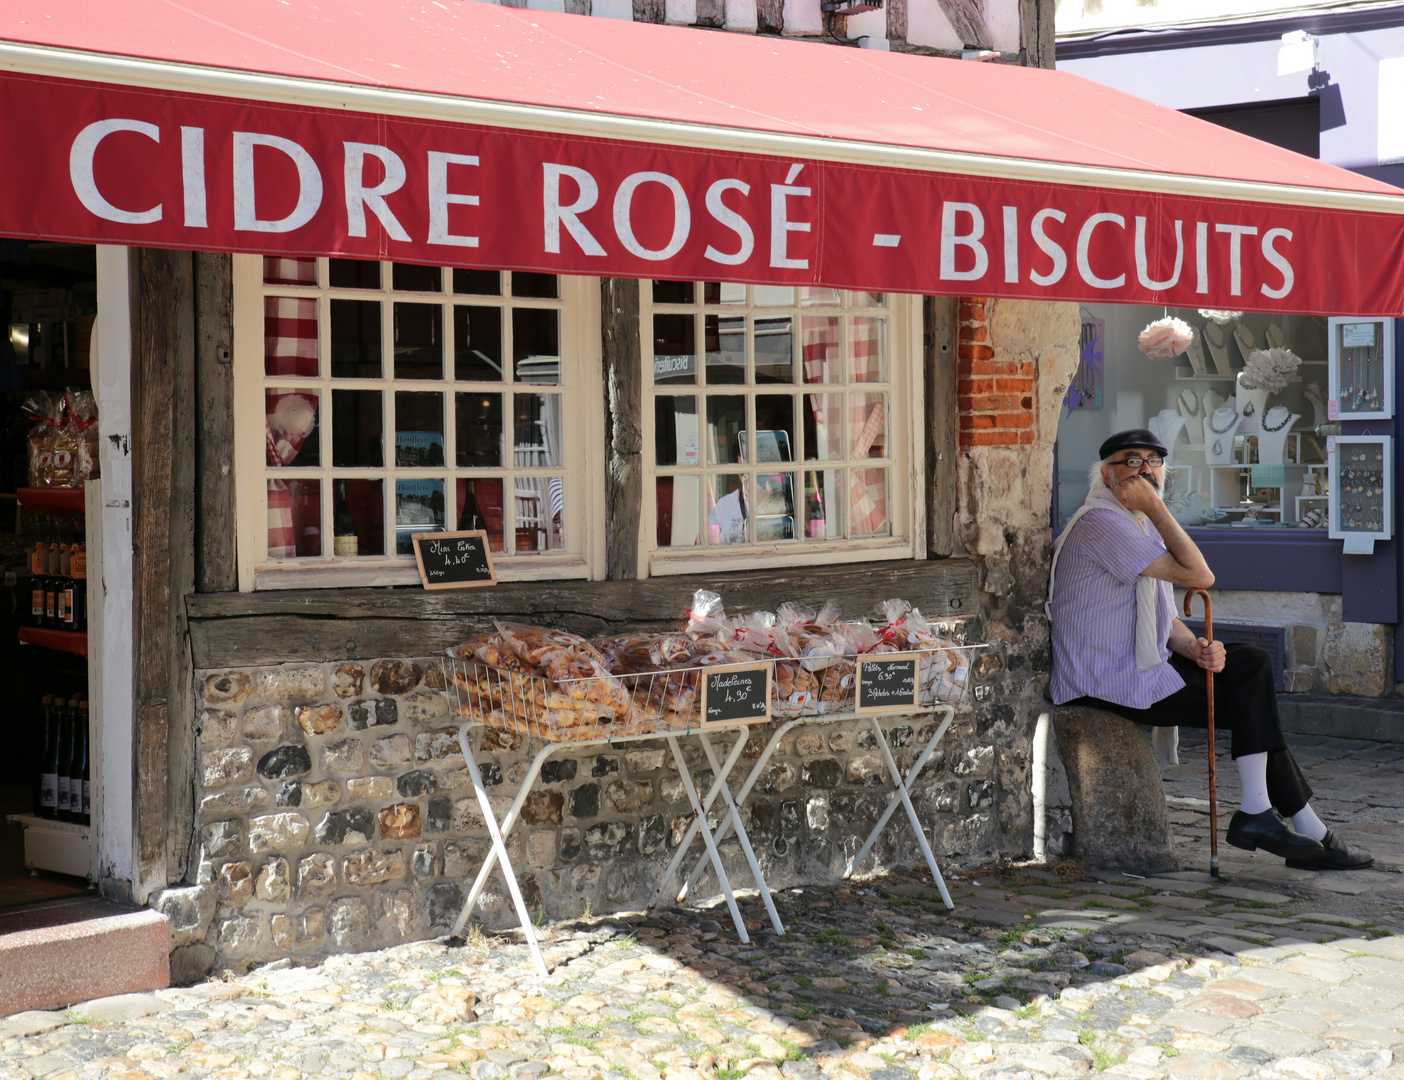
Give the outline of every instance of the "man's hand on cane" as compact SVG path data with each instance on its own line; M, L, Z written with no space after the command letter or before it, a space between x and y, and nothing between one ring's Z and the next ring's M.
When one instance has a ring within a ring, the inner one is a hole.
M1202 669L1213 672L1219 672L1223 670L1225 665L1225 649L1223 643L1219 641L1211 642L1202 637L1194 639L1194 650L1192 654L1187 653L1187 658L1192 660Z

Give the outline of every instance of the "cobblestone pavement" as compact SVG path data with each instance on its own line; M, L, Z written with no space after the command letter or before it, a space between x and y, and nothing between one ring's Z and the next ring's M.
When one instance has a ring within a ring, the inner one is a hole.
M1072 863L963 870L949 875L956 909L947 913L929 883L912 872L826 887L787 890L776 897L788 935L771 934L758 899L742 901L753 942L741 946L723 908L617 915L543 927L550 977L538 978L512 935L420 943L328 960L315 969L266 966L240 977L152 994L103 999L59 1013L27 1013L0 1020L0 1077L133 1080L333 1077L504 1080L740 1080L912 1080L1079 1076L1320 1078L1404 1075L1404 831L1399 768L1404 748L1319 739L1297 745L1327 822L1380 855L1379 868L1346 876L1289 871L1269 856L1221 848L1223 878L1207 876L1203 741L1185 739L1181 766L1167 771L1167 788L1189 869L1156 880L1096 875ZM1218 771L1226 815L1236 803L1236 774L1225 757Z

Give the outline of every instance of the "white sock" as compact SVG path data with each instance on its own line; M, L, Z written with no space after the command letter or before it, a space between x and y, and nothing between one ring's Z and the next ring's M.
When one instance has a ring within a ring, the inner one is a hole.
M1247 814L1258 814L1272 808L1267 789L1267 752L1260 752L1235 758L1239 773L1242 791L1241 810Z
M1308 803L1302 809L1292 816L1292 822L1295 830L1314 839L1323 840L1328 830L1324 823L1323 824Z

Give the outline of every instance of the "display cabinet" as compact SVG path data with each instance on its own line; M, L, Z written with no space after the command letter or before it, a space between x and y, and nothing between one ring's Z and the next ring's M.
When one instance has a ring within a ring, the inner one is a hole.
M1389 318L1332 317L1328 319L1328 419L1333 420L1391 419L1394 412L1394 337Z
M1330 537L1346 540L1346 553L1367 554L1372 552L1374 540L1386 540L1392 537L1393 482L1392 438L1387 436L1361 436L1335 436L1328 441Z

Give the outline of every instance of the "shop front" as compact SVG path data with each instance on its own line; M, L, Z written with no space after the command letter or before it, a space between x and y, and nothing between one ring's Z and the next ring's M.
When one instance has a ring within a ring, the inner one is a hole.
M1206 144L1203 124L1055 72L841 50L464 4L437 28L455 41L452 63L414 28L237 27L179 26L160 57L117 25L4 32L0 140L31 149L32 163L0 206L0 235L96 246L101 484L90 497L88 530L101 533L102 590L93 602L101 775L94 858L103 887L169 913L181 971L370 947L451 925L489 840L460 747L443 652L504 619L588 636L673 630L707 588L733 613L833 603L851 620L896 597L990 645L970 670L970 694L913 793L941 858L1029 850L1031 742L1048 661L1043 617L1054 444L1088 319L1140 321L1140 305L1246 309L1241 325L1321 345L1316 316L1346 316L1353 327L1401 310L1404 198L1388 187L1223 133ZM657 748L619 745L559 755L526 805L513 852L529 905L552 916L644 903L690 822L681 775ZM837 874L884 807L882 749L852 724L783 741L746 813L772 886ZM1282 467L1269 477L1236 441L1222 463L1194 460L1174 498L1261 502L1260 519L1300 521L1316 494L1312 439L1290 427ZM484 531L498 581L485 589L425 592L412 553L417 533ZM525 775L531 747L519 732L487 732L482 780L508 791ZM913 835L891 833L873 865L919 861ZM1263 403L1259 457L1281 411L1302 415L1298 395ZM916 714L892 745L910 765L930 720ZM1095 139L1069 124L1076 115L1105 117ZM511 920L504 897L488 895L487 918ZM1192 358L1150 364L1198 378ZM292 44L320 40L315 60Z

